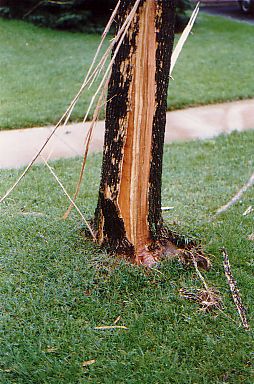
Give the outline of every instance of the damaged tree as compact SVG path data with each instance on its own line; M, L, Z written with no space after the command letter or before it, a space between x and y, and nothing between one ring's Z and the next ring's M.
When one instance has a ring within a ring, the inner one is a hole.
M171 243L169 234L164 226L161 211L161 187L163 150L170 65L174 36L175 10L174 0L141 0L134 18L118 52L113 66L108 89L108 100L106 112L106 126L101 180L99 194L98 204L95 215L96 236L99 243L106 245L115 252L128 256L137 264L151 265L156 262L165 249L175 253L177 248ZM118 31L135 3L135 0L122 0L116 20Z

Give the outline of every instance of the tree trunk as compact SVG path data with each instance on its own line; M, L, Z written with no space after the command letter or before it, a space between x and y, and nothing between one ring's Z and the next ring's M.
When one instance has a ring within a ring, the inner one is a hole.
M95 215L95 224L98 242L109 246L113 251L128 256L138 264L142 263L150 265L154 263L167 243L168 233L164 227L161 212L161 184L163 151L170 63L173 44L175 15L174 0L141 0L139 7L113 65L108 91L108 100L106 114L106 126L101 180L99 194L98 204ZM116 21L118 30L134 5L135 0L122 0Z

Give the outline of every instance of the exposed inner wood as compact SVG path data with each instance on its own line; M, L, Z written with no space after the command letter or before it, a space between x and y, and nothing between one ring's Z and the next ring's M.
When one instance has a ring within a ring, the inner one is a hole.
M137 254L144 252L145 245L149 243L150 235L147 216L148 214L148 201L151 148L153 119L155 108L155 102L156 86L155 82L156 62L156 42L155 19L156 6L154 1L146 1L140 12L139 31L136 42L137 48L132 57L133 77L130 89L130 106L127 121L127 136L124 151L124 155L120 188L119 200L118 200L120 211L124 221L128 240L134 245Z

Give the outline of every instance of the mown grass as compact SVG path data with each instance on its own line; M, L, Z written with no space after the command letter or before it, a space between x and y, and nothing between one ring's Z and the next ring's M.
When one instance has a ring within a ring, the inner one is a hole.
M253 213L247 216L242 215L246 208L253 203L253 188L248 190L240 202L214 221L209 220L217 208L226 202L246 181L254 169L253 145L254 131L240 134L236 133L213 140L167 146L165 151L163 189L163 205L174 205L174 210L164 215L167 224L182 232L197 236L210 256L214 267L204 275L209 285L218 288L224 303L224 311L207 314L201 312L196 304L182 299L179 294L179 288L201 288L201 283L193 269L186 269L176 260L163 262L159 270L148 271L108 256L90 241L85 241L80 234L82 224L74 212L67 222L60 219L68 203L46 168L35 166L13 195L1 206L1 235L0 239L2 316L1 323L1 354L0 365L1 383L33 384L84 383L150 383L175 383L179 384L194 383L212 384L221 383L253 384L253 331L243 331L224 276L220 248L224 245L228 251L234 275L238 283L244 303L248 310L248 318L252 329L254 325L253 284L253 243L246 238L253 232ZM84 185L78 203L87 218L92 217L96 204L100 170L100 154L89 158ZM54 162L55 170L69 190L73 190L80 166L80 159ZM0 171L0 190L1 194L11 185L18 171ZM121 318L119 323L127 326L129 330L95 331L95 326L112 324L120 314ZM91 359L97 360L91 366L82 368L82 362Z
M0 129L25 127L50 124L58 120L77 91L90 64L100 38L99 35L93 35L55 31L36 27L21 21L9 21L0 19L0 46L1 68L0 79L1 83L0 90L1 111L0 116ZM251 49L254 26L218 17L199 14L199 20L182 53L174 73L174 79L171 83L168 100L169 109L173 109L230 100L249 98L254 97L254 85L252 77L253 53ZM84 115L94 88L92 88L80 101L72 116L72 120L80 120Z

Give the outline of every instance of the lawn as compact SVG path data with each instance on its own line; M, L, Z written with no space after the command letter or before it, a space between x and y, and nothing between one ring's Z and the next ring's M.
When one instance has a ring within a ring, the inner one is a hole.
M11 21L0 19L0 55L1 59L0 88L0 101L1 105L0 124L0 129L25 127L55 123L62 114L77 91L93 57L100 38L99 35L63 32L40 28L21 21ZM169 109L177 109L197 105L254 97L254 83L251 69L253 65L253 53L250 48L253 44L253 38L254 26L229 20L224 18L200 14L198 22L182 53L174 73L174 80L169 91L168 105ZM80 120L84 114L93 90L92 88L80 101L72 116L72 120Z
M180 232L190 234L200 239L213 264L211 271L203 273L208 284L219 289L224 305L224 310L208 314L201 312L196 304L183 299L179 294L179 288L202 287L194 269L185 269L178 260L163 262L159 270L147 271L111 257L80 235L82 225L75 213L65 222L60 218L68 204L65 197L45 167L35 166L15 191L1 207L1 236L0 240L2 313L0 365L1 384L26 384L135 383L217 384L221 383L243 384L253 384L253 331L245 331L241 326L224 276L220 248L225 245L229 254L233 273L238 283L252 330L254 326L254 274L253 243L247 238L253 231L253 213L246 216L242 215L248 206L253 205L253 188L247 191L240 202L213 221L209 220L218 207L228 201L252 174L254 163L253 151L254 131L223 136L215 140L170 145L165 148L163 179L163 205L175 206L173 210L165 214L166 223ZM85 181L78 203L87 218L92 217L96 203L100 171L101 155L94 155L89 158ZM69 191L73 191L80 165L80 159L52 163L55 170ZM0 171L0 191L2 195L19 174L19 171ZM94 326L111 325L118 316L122 316L119 325L124 325L129 329L109 330L95 330ZM93 359L95 363L82 368L82 362Z

